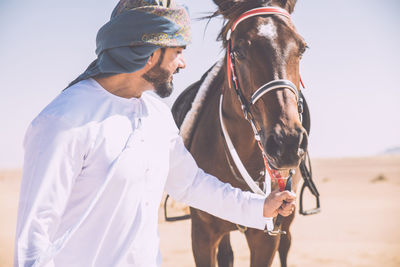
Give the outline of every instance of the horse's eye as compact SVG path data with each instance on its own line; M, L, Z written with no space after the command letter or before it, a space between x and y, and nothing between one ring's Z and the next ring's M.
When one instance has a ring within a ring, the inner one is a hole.
M310 48L305 44L305 45L301 47L299 53L300 59L301 59L303 55L306 51L306 50Z
M246 39L240 39L235 42L233 47L232 52L235 58L239 60L244 59L246 56L246 51L248 48L250 44L250 42L245 40Z
M238 45L234 47L233 48L232 53L235 58L240 60L245 58L246 56L246 49L242 46L244 45Z
M245 58L244 51L243 53L242 49L238 48L234 48L232 52L233 52L234 57L240 60L240 59L244 59Z

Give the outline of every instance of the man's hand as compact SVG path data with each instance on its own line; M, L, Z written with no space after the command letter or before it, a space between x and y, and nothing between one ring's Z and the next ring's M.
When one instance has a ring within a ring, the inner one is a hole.
M275 189L277 190L272 191L265 200L263 216L266 217L275 217L279 214L283 216L287 216L289 215L294 211L295 207L296 194L292 192L288 191L284 191L280 192L279 189Z

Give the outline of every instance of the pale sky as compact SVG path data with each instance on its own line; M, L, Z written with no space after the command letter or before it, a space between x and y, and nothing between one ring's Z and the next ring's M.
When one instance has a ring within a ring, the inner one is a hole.
M389 148L400 146L400 86L398 80L400 76L400 2L396 0L346 0L326 1L298 0L293 18L298 31L306 40L310 48L303 57L300 68L306 87L304 93L311 109L312 122L309 151L312 157L344 157L376 155ZM65 86L82 72L95 57L95 39L97 31L107 21L117 1L103 0L70 1L32 0L15 1L0 0L0 84L1 88L0 107L0 168L18 168L22 166L23 156L22 142L25 131L30 122ZM166 102L170 105L179 93L187 86L198 79L216 60L223 56L220 43L215 40L222 23L221 19L212 21L204 33L206 21L193 20L193 42L185 52L187 68L175 76L175 92ZM214 11L216 7L211 0L180 0L189 7L193 19Z

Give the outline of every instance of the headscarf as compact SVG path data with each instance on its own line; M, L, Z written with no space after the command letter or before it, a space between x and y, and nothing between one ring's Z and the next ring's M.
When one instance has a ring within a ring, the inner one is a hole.
M99 29L96 39L96 49L97 59L92 62L88 67L85 72L69 84L70 86L80 81L94 76L101 77L106 77L121 73L130 73L142 69L153 52L160 47L185 46L191 43L190 19L186 8L178 5L172 0L121 0L114 9L109 22L108 22Z

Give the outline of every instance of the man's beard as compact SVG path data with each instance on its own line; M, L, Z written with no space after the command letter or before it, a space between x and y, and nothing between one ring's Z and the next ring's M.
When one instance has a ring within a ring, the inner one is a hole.
M160 64L156 64L153 68L151 68L148 72L143 74L142 77L147 81L154 85L155 91L160 97L164 98L170 96L173 90L173 83L171 79L170 81L171 74L166 70L161 67Z

